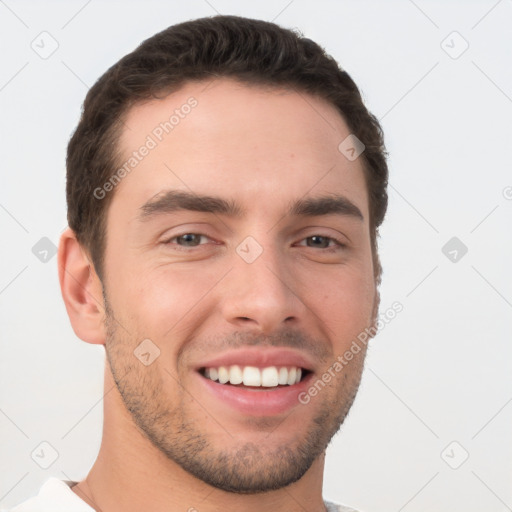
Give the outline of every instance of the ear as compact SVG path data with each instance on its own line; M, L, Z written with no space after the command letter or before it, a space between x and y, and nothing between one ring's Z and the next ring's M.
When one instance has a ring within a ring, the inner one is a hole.
M60 237L58 252L58 263L59 279L62 295L71 324L76 335L84 341L94 344L105 344L104 315L104 305L101 282L88 256L77 240L75 233L68 227Z

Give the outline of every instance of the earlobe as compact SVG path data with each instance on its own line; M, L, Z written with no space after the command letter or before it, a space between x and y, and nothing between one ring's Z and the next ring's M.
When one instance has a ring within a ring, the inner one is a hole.
M85 342L96 344L105 344L104 315L104 305L101 282L95 271L94 266L85 252L78 242L72 229L68 228L61 235L58 252L58 265L59 279L62 295L71 324L76 335Z

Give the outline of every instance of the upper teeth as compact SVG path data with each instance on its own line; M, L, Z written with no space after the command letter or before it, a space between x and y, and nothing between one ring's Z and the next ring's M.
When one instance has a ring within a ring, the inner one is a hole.
M246 386L273 387L280 385L292 385L301 381L302 371L300 367L282 367L278 368L274 366L262 368L249 366L241 367L237 365L233 365L229 367L221 366L217 368L205 368L205 376L214 381L218 381L222 384L228 383L237 385L242 383Z

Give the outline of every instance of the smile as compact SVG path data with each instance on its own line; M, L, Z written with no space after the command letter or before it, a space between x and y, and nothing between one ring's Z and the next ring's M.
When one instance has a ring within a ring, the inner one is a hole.
M300 382L302 377L306 375L308 371L299 367L294 366L290 367L282 366L281 367L271 366L261 368L253 366L246 366L233 365L225 366L203 368L199 371L203 376L213 381L222 384L251 387L276 388L282 386L291 386Z

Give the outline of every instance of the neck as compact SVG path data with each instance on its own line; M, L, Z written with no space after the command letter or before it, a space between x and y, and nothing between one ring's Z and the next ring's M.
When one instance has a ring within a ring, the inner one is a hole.
M141 510L152 512L159 510L201 512L217 512L221 510L242 510L249 512L268 510L275 512L301 512L306 511L323 512L325 508L322 497L324 454L316 460L300 480L282 489L256 494L235 494L212 487L191 475L157 449L136 427L124 405L109 371L105 370L104 422L102 443L97 459L85 480L74 487L73 491L98 512L137 512Z

